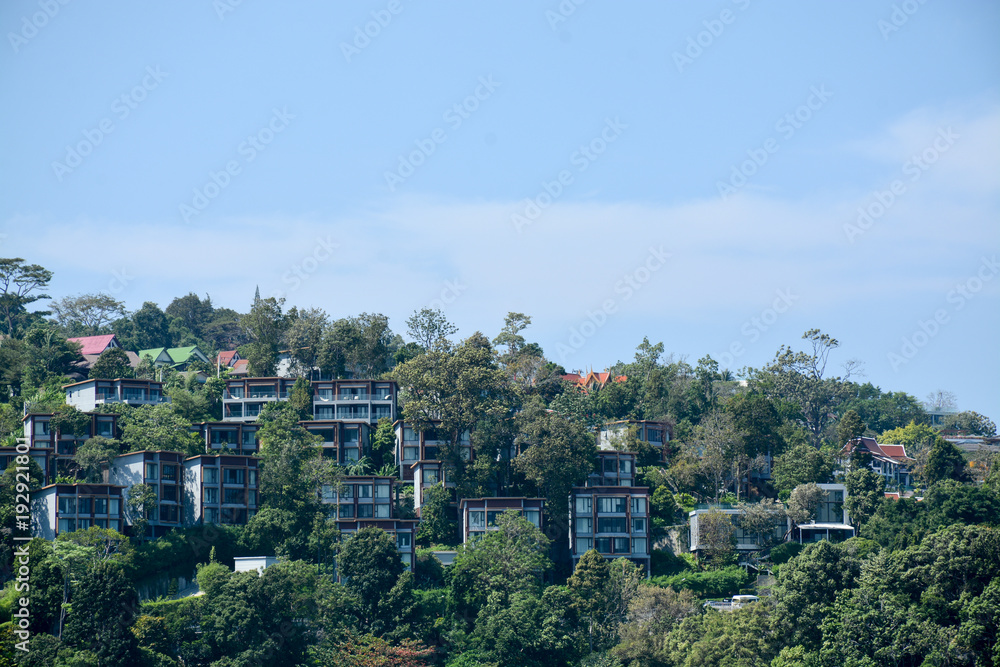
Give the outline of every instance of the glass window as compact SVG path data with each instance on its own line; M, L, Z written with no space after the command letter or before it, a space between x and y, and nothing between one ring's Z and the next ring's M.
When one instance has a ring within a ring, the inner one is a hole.
M339 389L339 400L356 400L367 399L367 388L362 386L360 387L347 387L341 386Z
M329 420L334 418L334 410L333 406L318 406L315 410L315 415L316 419L321 420Z
M630 553L629 542L630 542L629 538L613 538L614 553Z
M412 553L401 553L401 559L404 564L408 568L412 566Z
M372 518L374 514L373 510L373 506L370 504L362 504L357 506L357 518Z
M164 464L162 467L162 479L165 481L177 481L177 466Z
M627 522L625 517L598 517L598 533L624 533L628 532Z
M316 390L316 397L320 400L328 401L333 399L333 391L331 387L321 387Z
M204 520L206 523L217 524L219 523L219 510L216 508L204 508Z
M403 448L403 461L416 461L419 456L419 448L415 446L408 446Z
M256 430L244 430L242 433L242 444L244 448L256 448Z
M626 479L624 478L619 480L619 486L625 487L629 487L633 484L631 479Z
M344 428L344 443L350 445L359 446L361 441L360 430L357 426L349 426Z
M537 510L525 510L524 514L524 518L537 527L540 527L540 512Z
M93 505L92 498L78 498L78 506L77 513L81 515L92 515L92 507Z
M594 548L601 553L611 553L611 538L605 538L596 538L594 541Z
M244 398L244 387L241 385L236 385L228 388L229 393L229 397L235 399L240 399Z
M621 459L621 473L628 474L632 474L632 465L633 463L631 459Z
M218 504L219 500L219 495L218 488L213 488L209 487L204 489L204 503L209 504Z
M592 496L577 496L575 503L575 509L578 514L588 514L592 513Z
M219 480L219 473L218 468L212 467L203 467L204 483L207 484L218 484Z
M113 420L98 419L97 424L97 435L110 438L112 437L113 425Z
M374 497L377 499L389 499L391 496L391 484L376 484L374 488Z
M248 496L248 500L247 504L251 507L256 507L258 503L257 502L257 491L253 490L248 490L247 492Z
M350 448L344 448L343 453L343 463L353 463L359 461L359 449L352 447Z
M655 443L662 443L663 439L662 432L660 429L649 429L647 432L648 438L648 442Z
M240 468L225 468L223 471L223 479L225 484L237 484L241 485L244 483L245 475L245 470Z
M337 405L336 412L336 419L368 419L368 404L347 404L345 405Z
M578 517L576 520L576 532L579 534L591 534L593 531L593 519L590 517Z
M76 514L76 498L72 496L63 496L58 498L58 510L60 514Z
M646 519L642 518L632 518L632 533L646 533Z
M633 538L632 540L633 552L639 554L647 554L647 540L644 538Z
M321 488L321 498L324 500L335 500L337 496L336 492L333 485L325 484Z
M372 420L378 420L384 418L392 419L392 409L390 405L372 405Z
M604 457L604 473L617 473L618 462L617 458L611 457Z
M584 553L592 548L593 548L593 538L576 538L576 552L580 554Z
M390 518L390 504L374 504L374 518Z
M97 515L108 515L108 498L94 498L94 513Z
M626 513L626 498L622 497L598 497L598 513Z
M115 516L120 514L120 498L108 498L109 508L109 515Z
M646 498L642 497L636 497L631 499L631 510L633 514L646 514Z
M58 532L63 533L76 531L76 519L58 519Z
M154 462L147 462L145 465L145 476L147 480L158 480L158 464Z
M178 522L179 510L178 505L164 505L160 507L160 521L174 523Z
M487 527L494 527L498 518L503 514L503 511L487 511Z
M252 487L257 487L257 470L253 469L248 469L248 485Z
M486 525L485 522L485 512L481 510L476 510L468 512L469 520L469 530L478 531L485 530Z
M246 497L244 489L224 489L223 500L224 504L237 504L241 505L246 504Z
M411 427L403 427L403 438L404 442L413 442L420 441L417 432Z
M422 476L423 484L427 485L432 484L437 484L439 481L439 471L436 469L426 469L422 471Z
M354 518L354 505L348 504L343 504L339 506L339 514L340 518Z
M412 542L412 534L408 532L399 532L396 536L397 543L397 547L401 549L410 547Z

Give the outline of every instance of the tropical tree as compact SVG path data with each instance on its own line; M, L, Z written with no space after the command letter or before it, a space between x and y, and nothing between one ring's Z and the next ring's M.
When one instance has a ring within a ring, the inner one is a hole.
M53 301L50 306L56 321L68 332L74 335L94 336L106 330L107 325L124 316L126 311L124 303L105 293L94 293L74 296L68 296L58 301Z
M24 258L0 258L0 323L3 328L0 332L12 337L19 337L28 322L26 306L41 299L50 298L47 294L41 293L48 286L53 274L39 265L33 264L25 264ZM48 313L40 312L35 315L43 315Z
M98 359L91 368L89 372L89 377L96 379L107 379L128 378L134 376L134 371L126 354L121 348L113 347L102 352Z

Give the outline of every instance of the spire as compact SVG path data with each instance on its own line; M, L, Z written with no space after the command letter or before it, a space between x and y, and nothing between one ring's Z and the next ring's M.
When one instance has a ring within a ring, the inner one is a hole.
M259 284L256 288L255 292L254 303L255 305L260 302L261 299L259 289Z

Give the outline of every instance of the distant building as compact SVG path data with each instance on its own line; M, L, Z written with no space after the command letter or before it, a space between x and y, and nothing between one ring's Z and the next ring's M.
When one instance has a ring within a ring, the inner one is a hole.
M124 532L124 487L111 484L51 484L31 493L31 536L51 541L61 534L89 528L93 526Z
M123 403L136 407L143 405L157 405L170 402L170 398L163 394L163 382L135 379L91 379L63 386L66 393L66 403L72 405L83 411L93 411L97 405Z
M503 497L491 497L487 498L463 499L458 504L459 528L463 544L496 529L496 519L506 511L515 511L537 528L544 530L542 525L545 502L545 498Z
M345 537L367 527L378 527L394 537L402 558L408 569L413 566L414 540L418 520L397 518L395 510L395 487L397 480L393 477L371 476L345 476L336 484L324 485L321 490L321 501L329 506L330 517L337 520L337 527Z
M186 525L226 524L243 525L256 514L259 504L259 461L256 457L224 454L210 455L205 454L187 458L183 463L185 495L184 509Z
M561 379L570 383L577 388L587 393L598 391L603 388L610 382L619 383L627 381L627 376L622 375L612 376L608 371L600 372L595 372L592 370L586 373L579 372L569 373L561 376Z
M290 392L295 383L295 379L272 377L254 377L256 378L227 379L223 395L223 421L254 421L259 415L264 406L270 402L287 400Z
M598 428L598 448L602 450L614 449L615 442L624 438L630 429L634 429L636 436L640 441L645 442L661 451L661 459L665 458L664 454L667 444L672 439L673 427L670 422L660 421L634 420L623 420L604 424Z
M187 370L191 363L197 361L209 365L210 359L196 346L175 348L156 348L141 350L137 353L139 358L149 357L155 367L167 367L182 371Z
M849 470L852 456L856 453L866 453L871 456L870 468L885 478L888 487L895 489L908 487L912 485L912 467L917 461L907 455L904 445L892 444L878 444L874 438L866 437L851 439L840 451L837 458L839 462L845 471Z
M591 547L607 558L625 557L644 567L648 577L651 564L650 547L649 495L647 487L633 486L635 471L635 452L599 451L598 456L598 471L590 476L585 487L573 487L570 499L570 548L574 566Z
M368 423L346 422L335 420L311 420L298 423L311 434L324 438L321 444L323 457L341 465L351 465L370 453L370 443L371 428Z
M88 439L97 436L113 439L118 436L117 423L118 415L90 413L91 422L86 433L76 436L64 433L56 440L57 435L50 425L51 413L29 413L22 418L23 428L23 436L21 440L29 446L29 453L45 474L44 482L52 482L59 475L71 476L75 464L74 457L77 447ZM0 472L5 469L16 454L15 447L0 447Z
M439 428L440 422L423 430L419 430L407 422L397 421L394 425L396 436L396 463L400 466L401 478L405 481L413 481L418 462L433 463L440 462L439 453L442 449L450 444L450 437ZM472 460L471 434L467 431L460 436L458 445L462 456L467 461Z
M396 417L398 385L394 382L367 380L330 380L312 382L314 419L365 422L373 425L383 418L392 420Z
M191 430L199 434L205 445L205 453L219 453L225 451L230 453L252 455L259 451L259 441L257 436L259 427L255 424L229 421L221 422L201 422L192 424Z
M147 484L156 495L156 507L147 513L147 538L159 538L172 529L181 527L184 521L183 510L184 494L183 463L184 455L178 452L160 451L137 451L121 455L112 460L109 472L110 483L128 488L140 484Z

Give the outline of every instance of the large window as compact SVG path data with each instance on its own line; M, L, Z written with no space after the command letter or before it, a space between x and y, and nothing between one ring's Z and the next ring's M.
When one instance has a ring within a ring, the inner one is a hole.
M634 497L631 501L631 508L632 514L638 514L642 515L646 514L646 506L647 502L645 497Z
M318 420L328 420L334 418L334 410L333 406L318 406L315 410L315 418Z
M115 498L108 499L109 507L109 515L116 516L120 514L120 499Z
M161 472L162 472L162 479L165 481L177 481L178 478L177 467L176 465L163 464Z
M481 510L477 510L468 512L469 520L469 531L480 531L485 530L486 526L485 512Z
M646 518L632 518L632 533L646 533Z
M340 386L339 389L338 400L368 400L367 387L363 386L351 387Z
M244 448L256 448L256 429L247 429L242 432L242 444Z
M537 510L524 510L524 518L534 525L536 527L540 527L540 512Z
M59 514L76 514L77 503L76 502L76 497L72 496L62 496L58 498L58 510Z
M211 445L229 445L236 444L237 440L237 431L234 429L212 429L211 433L210 442Z
M577 514L592 514L592 496L578 496L575 501L575 510Z
M605 538L598 538L594 539L594 548L601 553L612 553L611 546L611 538L603 537Z
M396 534L397 547L398 549L410 548L412 543L412 537L411 533L407 532L400 532Z
M579 534L589 534L593 533L593 521L592 517L578 517L576 520L576 532Z
M328 387L321 387L316 390L316 395L317 399L325 401L329 401L333 399L333 392L332 388Z
M274 385L251 385L249 388L249 398L276 398L276 389Z
M212 467L204 467L203 470L204 484L218 484L219 480L219 472L218 468Z
M158 480L158 464L154 462L152 463L145 463L145 478L148 480Z
M95 515L108 515L108 498L94 498L94 511Z
M611 457L604 457L604 472L609 474L613 474L617 473L618 466L618 462L617 458Z
M339 506L339 518L354 518L354 505L343 504Z
M369 484L357 484L357 497L360 499L372 499L373 486Z
M389 504L384 504L380 503L374 505L374 518L390 518L390 508Z
M598 533L627 533L628 531L627 521L625 517L598 517Z
M160 521L164 522L175 523L179 521L179 507L176 505L164 505L159 508L160 512Z
M373 507L371 504L359 504L357 507L357 518L371 518L374 516Z
M626 513L626 498L622 497L598 497L598 513Z
M416 461L419 456L419 447L415 446L403 446L403 461Z
M215 505L219 503L219 492L218 488L205 488L203 498L204 498L203 503Z
M219 510L216 508L204 508L204 522L212 524L219 524Z
M368 419L368 405L366 404L357 405L351 404L347 404L345 405L338 405L336 411L337 419Z
M224 493L223 500L224 504L229 504L246 505L246 495L244 489L224 489Z
M93 498L78 498L78 504L77 513L81 515L92 515L93 502Z
M225 468L223 471L223 478L224 484L237 484L241 485L244 483L245 475L245 470L241 468Z
M377 420L384 418L391 419L392 417L392 409L391 405L374 405L372 408L372 419Z
M391 484L376 484L374 488L374 495L375 499L389 499L391 496Z
M582 554L594 547L593 546L593 538L576 538L576 554Z
M162 494L161 499L165 501L178 502L178 485L165 484L161 486L161 492Z
M61 533L72 532L76 530L76 519L58 519L58 532Z
M229 397L233 399L240 399L244 398L244 386L240 385L228 387Z
M630 553L630 548L629 546L630 542L629 538L613 538L613 545L615 553Z
M422 478L423 484L428 485L437 484L439 481L439 471L436 469L426 469L422 471Z

